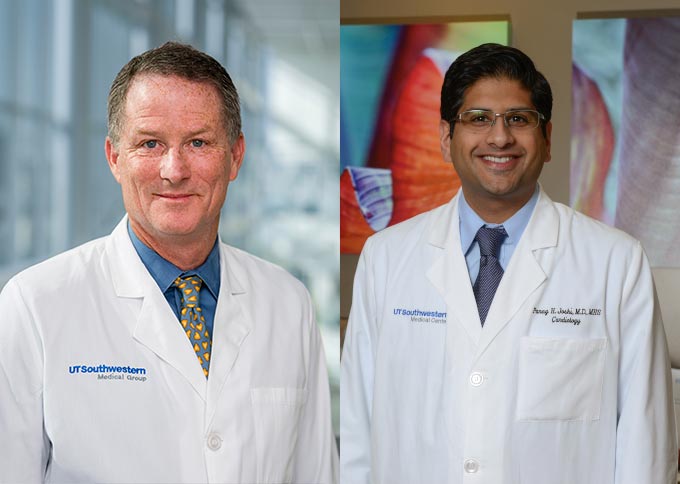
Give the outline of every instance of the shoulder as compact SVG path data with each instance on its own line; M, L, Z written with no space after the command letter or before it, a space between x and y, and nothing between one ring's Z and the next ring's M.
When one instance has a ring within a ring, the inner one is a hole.
M618 254L622 255L643 252L641 243L631 235L615 227L611 226L575 210L569 206L556 202L551 202L559 217L558 245L572 245L579 247L581 251L590 251L593 255Z
M103 254L108 236L93 240L79 246L53 256L20 272L11 278L7 285L13 284L31 292L37 297L44 294L63 291L65 287L81 284L92 284L92 275L100 271L102 254Z
M368 253L376 251L390 251L395 250L402 251L406 251L420 244L423 240L427 238L430 228L444 217L450 212L452 202L438 207L386 228L369 237L362 252Z
M221 263L225 265L223 269L226 278L220 291L228 290L243 304L242 308L248 313L259 328L265 330L270 337L285 339L294 331L299 330L306 334L316 330L313 307L310 294L302 283L281 267L240 249L220 243ZM286 336L280 334L276 331L284 331Z
M234 275L240 283L260 292L276 290L279 294L283 291L291 291L304 298L308 297L307 289L300 281L283 268L278 265L230 245L220 242L220 251L222 255L222 260L226 263L228 273Z

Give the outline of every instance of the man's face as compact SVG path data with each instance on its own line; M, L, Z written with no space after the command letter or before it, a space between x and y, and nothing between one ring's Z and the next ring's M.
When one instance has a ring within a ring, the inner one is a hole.
M540 126L534 129L522 130L512 130L506 127L502 117L498 117L494 126L485 132L474 132L457 122L449 138L449 124L445 121L440 122L440 139L442 152L445 159L452 162L460 178L466 201L482 216L494 213L500 215L500 220L486 220L490 222L497 222L520 208L531 198L544 163L550 161L550 143L551 123L546 126L547 137L544 137ZM531 100L531 94L517 81L504 78L482 78L467 89L459 113L474 109L485 109L499 114L514 109L536 109Z
M132 228L140 239L152 248L170 244L212 243L217 234L220 212L225 199L229 182L235 179L243 159L245 144L242 134L233 145L229 141L222 110L222 102L216 88L208 83L190 81L179 77L148 74L134 79L127 93L120 136L116 147L108 137L106 143L106 154L112 173L122 188L123 200Z

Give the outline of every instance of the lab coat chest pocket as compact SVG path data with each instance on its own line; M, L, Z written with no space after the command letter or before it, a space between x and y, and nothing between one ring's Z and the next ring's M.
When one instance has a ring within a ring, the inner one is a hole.
M256 388L251 390L251 401L254 420L258 483L288 483L292 482L293 460L298 434L298 427L301 413L307 398L307 390L292 388Z
M524 337L520 339L517 405L517 419L521 421L552 420L599 420L602 393L607 339L584 339Z

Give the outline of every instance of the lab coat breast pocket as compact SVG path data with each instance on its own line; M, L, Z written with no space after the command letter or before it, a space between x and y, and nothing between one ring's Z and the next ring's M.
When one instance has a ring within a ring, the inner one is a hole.
M524 337L520 340L517 406L517 420L523 421L578 420L585 421L599 419L603 385L605 359L607 339L584 339Z
M251 401L253 412L257 458L257 469L258 483L288 483L292 482L293 460L298 434L298 427L301 414L307 398L307 390L292 388L256 388L251 390Z

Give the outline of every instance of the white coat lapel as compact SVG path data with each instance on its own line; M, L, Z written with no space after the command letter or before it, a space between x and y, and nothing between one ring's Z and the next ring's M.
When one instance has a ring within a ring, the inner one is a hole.
M548 278L537 258L537 251L556 246L559 228L559 217L551 201L541 189L535 209L518 245L515 250L495 295L486 319L480 342L479 351L480 355L484 349L509 322L532 293Z
M466 263L461 246L460 237L458 206L459 194L442 209L433 213L430 221L428 242L435 247L441 249L441 255L435 258L427 273L428 278L447 303L447 311L455 317L448 319L448 325L461 324L469 336L476 344L479 340L482 329Z
M220 243L220 262L221 280L213 330L213 339L208 390L208 404L207 408L208 422L213 418L220 395L228 376L232 370L244 341L252 328L252 319L247 310L246 299L251 296L242 282L247 280L247 275L230 248Z
M191 345L172 310L155 282L144 266L134 248L127 232L127 217L125 217L115 229L107 245L107 255L115 292L118 297L141 299L141 307L136 315L136 322L131 325L133 338L153 352L179 372L192 386L201 398L205 400L207 383Z

